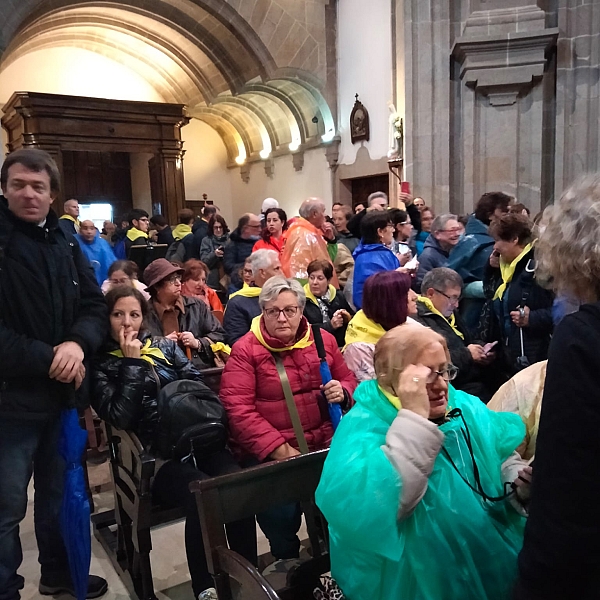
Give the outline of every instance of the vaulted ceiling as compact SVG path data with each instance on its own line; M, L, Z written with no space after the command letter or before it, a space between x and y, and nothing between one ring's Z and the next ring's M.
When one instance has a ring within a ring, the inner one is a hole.
M231 164L267 158L272 155L295 151L330 141L336 133L331 105L331 65L327 63L326 0L307 2L292 0L4 0L0 6L0 71L27 53L50 47L78 47L106 56L128 67L146 79L167 102L186 104L190 115L207 123L219 132L226 146Z

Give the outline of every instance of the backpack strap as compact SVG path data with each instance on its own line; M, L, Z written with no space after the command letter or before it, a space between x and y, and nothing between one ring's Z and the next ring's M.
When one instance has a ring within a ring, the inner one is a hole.
M288 411L291 419L294 432L301 453L304 454L310 453L308 447L297 408L286 371L281 358L278 354L273 353L274 358L278 373L282 386Z

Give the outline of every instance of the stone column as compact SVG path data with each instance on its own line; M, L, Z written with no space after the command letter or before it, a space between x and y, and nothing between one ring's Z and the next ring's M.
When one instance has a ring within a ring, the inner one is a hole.
M170 224L176 224L178 211L185 208L185 195L183 171L183 150L169 149L163 149L149 161L152 204L160 203L162 207L162 213Z

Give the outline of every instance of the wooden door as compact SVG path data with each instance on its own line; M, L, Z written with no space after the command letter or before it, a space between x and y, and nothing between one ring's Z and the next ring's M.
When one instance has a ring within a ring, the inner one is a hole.
M367 204L367 198L372 193L380 191L386 193L389 197L389 176L386 172L386 174L377 175L366 177L352 179L352 207L354 208L357 204L362 203L366 208Z

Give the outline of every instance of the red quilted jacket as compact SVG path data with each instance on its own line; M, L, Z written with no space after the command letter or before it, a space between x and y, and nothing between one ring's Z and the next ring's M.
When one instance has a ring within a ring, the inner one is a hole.
M237 341L226 364L221 381L220 397L228 413L232 449L239 458L250 455L262 461L279 446L286 442L294 447L298 447L273 356L257 339L253 333L249 332ZM326 402L320 391L321 380L319 368L319 361L315 345L311 344L308 348L280 352L287 373L307 442L311 451L329 447L333 433ZM357 385L356 378L346 365L333 336L322 329L322 335L332 378L338 380L350 396ZM262 331L265 340L272 348L281 347L280 343L269 335L263 326ZM304 317L299 326L298 339L303 336L309 324Z

